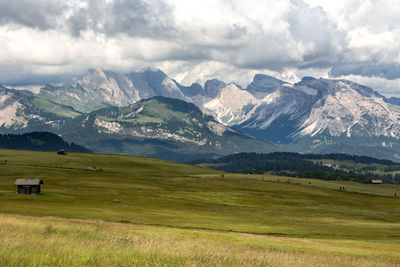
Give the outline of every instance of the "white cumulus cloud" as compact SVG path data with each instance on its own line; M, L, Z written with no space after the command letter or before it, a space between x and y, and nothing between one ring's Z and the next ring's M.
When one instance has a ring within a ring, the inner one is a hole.
M80 74L89 68L102 68L125 72L146 67L159 67L176 79L186 84L217 78L236 82L244 86L250 81L255 73L265 73L290 81L295 81L304 76L351 78L369 85L387 95L400 95L397 85L400 77L400 2L392 0L342 0L330 1L308 0L209 0L200 1L168 0L14 0L0 2L0 83L10 84L43 82Z

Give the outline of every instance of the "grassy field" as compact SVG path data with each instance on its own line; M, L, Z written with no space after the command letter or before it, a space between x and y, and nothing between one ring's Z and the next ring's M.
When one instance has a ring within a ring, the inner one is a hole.
M119 155L71 154L62 157L54 153L0 150L0 160L8 160L7 164L0 165L0 260L1 266L86 265L216 265L327 266L331 265L350 266L400 266L400 199L393 197L394 192L400 192L400 187L395 185L371 185L348 182L331 182L306 179L265 176L248 175L228 174L222 180L219 172L205 168L140 157ZM17 195L13 183L16 178L37 177L44 179L43 194L36 196ZM339 186L345 186L348 192L338 191ZM95 167L103 171L90 171L88 167Z

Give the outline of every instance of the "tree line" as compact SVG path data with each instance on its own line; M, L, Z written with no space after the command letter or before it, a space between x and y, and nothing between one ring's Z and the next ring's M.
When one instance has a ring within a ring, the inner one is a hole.
M370 168L370 171L362 171L356 168L348 169L341 169L335 163L333 167L323 163L323 160L342 161L350 161L354 163L369 164L378 164L384 168L389 167L393 170L400 167L399 164L389 160L376 159L371 157L350 155L337 153L331 154L307 154L288 152L276 152L267 154L259 153L238 153L222 157L217 159L204 160L200 160L191 163L200 164L204 164L210 167L224 171L231 172L257 174L269 173L286 176L295 177L314 178L328 180L349 180L366 183L373 178L378 178L392 183L393 178L400 180L400 176L396 175L382 174L373 173L374 168Z

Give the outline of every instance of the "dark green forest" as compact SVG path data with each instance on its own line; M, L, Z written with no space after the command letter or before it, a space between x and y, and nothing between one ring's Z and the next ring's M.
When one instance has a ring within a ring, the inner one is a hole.
M393 171L400 170L400 164L394 162L389 160L385 160L364 156L359 156L336 153L337 154L307 154L287 152L275 152L270 154L254 153L239 153L226 156L216 159L204 160L200 160L190 163L204 165L208 167L228 172L256 174L268 173L285 176L322 179L327 180L348 180L366 183L375 178L381 179L386 182L395 183L400 182L400 175L389 173ZM327 165L327 161L334 162Z
M90 153L91 151L82 146L78 145L74 143L69 143L65 142L62 138L52 133L46 132L31 132L33 133L17 134L0 134L0 148L5 149L19 149L23 150L46 151L57 151L61 149L65 150L67 152L75 152Z

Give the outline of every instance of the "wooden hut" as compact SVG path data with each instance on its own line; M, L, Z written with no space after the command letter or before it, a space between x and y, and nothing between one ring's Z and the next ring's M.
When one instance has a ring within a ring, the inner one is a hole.
M372 184L381 184L384 182L382 180L378 179L371 179L370 182Z
M67 152L64 151L64 149L60 149L57 153L59 155L67 155Z
M31 194L35 195L36 194L40 194L41 190L40 189L40 185L43 184L44 184L42 179L34 178L29 178L25 179L17 179L13 185L18 187L18 194Z

